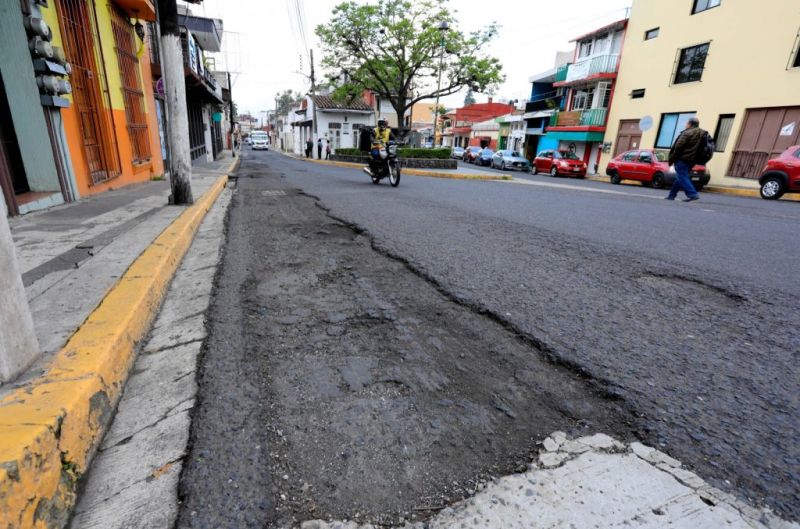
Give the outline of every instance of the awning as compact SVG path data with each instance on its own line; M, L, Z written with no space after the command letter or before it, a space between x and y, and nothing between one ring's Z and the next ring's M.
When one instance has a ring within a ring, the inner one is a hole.
M555 110L547 110L545 111L535 111L527 113L522 116L523 119L532 119L548 117L552 116Z
M195 37L204 51L215 52L221 51L222 27L222 20L186 15L178 15L178 24L188 29Z

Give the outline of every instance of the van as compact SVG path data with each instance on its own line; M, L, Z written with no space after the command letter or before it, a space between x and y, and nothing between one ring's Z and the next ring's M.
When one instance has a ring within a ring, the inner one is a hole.
M255 131L251 133L251 150L258 150L262 149L267 150L269 149L269 138L266 132L260 131Z

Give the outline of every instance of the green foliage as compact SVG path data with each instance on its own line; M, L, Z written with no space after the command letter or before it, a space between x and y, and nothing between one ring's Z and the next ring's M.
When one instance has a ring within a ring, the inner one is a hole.
M277 111L278 115L286 115L291 109L294 106L304 97L300 92L295 92L291 89L277 95Z
M450 149L448 148L425 149L421 148L400 148L398 151L398 157L402 159L412 158L421 159L448 159L450 156ZM335 152L336 155L355 156L363 156L366 154L358 149L350 148L338 148Z
M398 150L398 157L403 158L430 159L448 159L450 156L450 148L402 148Z
M356 148L338 148L335 150L335 154L339 155L352 156L361 156L366 154Z
M417 102L453 94L465 87L477 92L484 92L492 89L504 80L499 61L484 50L497 31L494 24L473 33L466 34L458 29L447 0L389 0L363 5L351 0L340 3L333 11L330 22L317 27L316 32L322 41L324 56L322 64L328 71L329 77L344 79L334 92L332 97L342 100L351 100L360 96L364 89L372 91L383 99L390 101L401 123L407 109ZM440 30L439 25L445 21L450 27L445 31ZM441 63L442 87L437 88Z

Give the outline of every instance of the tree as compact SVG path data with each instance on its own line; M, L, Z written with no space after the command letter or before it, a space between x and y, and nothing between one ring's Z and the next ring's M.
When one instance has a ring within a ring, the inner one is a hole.
M464 100L464 106L471 105L476 103L476 99L475 98L472 90L470 89L467 93Z
M300 92L294 92L293 90L289 89L277 95L277 115L286 115L291 109L294 106L304 97Z
M367 90L390 102L398 117L398 123L403 124L406 110L419 101L451 95L465 88L481 92L504 81L499 60L489 55L483 50L497 32L494 24L468 35L459 31L445 1L423 0L385 0L378 4L360 5L353 1L342 2L333 11L331 21L315 28L322 43L324 55L322 66L330 72L329 77L343 79L332 95L337 99L354 100ZM443 65L441 90L438 87L440 61ZM448 24L448 30L438 29L443 22Z

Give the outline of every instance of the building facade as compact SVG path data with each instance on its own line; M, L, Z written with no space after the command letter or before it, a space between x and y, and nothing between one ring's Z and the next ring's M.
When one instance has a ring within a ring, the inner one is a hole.
M495 128L494 135L495 145L497 139L499 127L494 119L500 116L511 113L514 109L514 106L506 103L494 103L490 97L487 103L477 103L465 106L455 110L455 116L452 122L452 126L445 130L452 135L452 146L465 147L474 143L480 145L480 138L473 142L472 128L474 124L485 122L490 120L494 125L485 124L481 127ZM492 135L483 134L484 137L491 137Z
M363 100L358 100L345 104L337 101L328 95L307 95L289 114L287 119L292 130L292 140L284 142L292 147L286 149L298 154L303 154L309 139L314 143L315 154L318 139L322 139L324 145L330 142L332 150L340 148L357 148L359 129L366 127L374 127L376 123L375 108Z
M549 145L557 144L557 148L572 151L586 162L590 172L597 172L606 130L609 108L613 98L628 20L620 20L574 39L575 45L573 62L557 69L553 88L564 88L562 108L553 113L547 128L547 141Z
M795 0L773 0L768 9L760 3L731 0L634 0L618 80L618 89L611 107L606 137L606 150L610 155L635 148L669 148L690 117L695 116L715 138L717 151L708 165L712 183L755 187L762 164L786 148L800 142L800 8Z
M148 43L146 22L156 19L155 6L148 0L56 0L52 2L4 2L2 8L2 93L0 111L3 115L0 184L10 214L24 213L132 183L146 181L164 172L161 144L150 63L146 56Z

